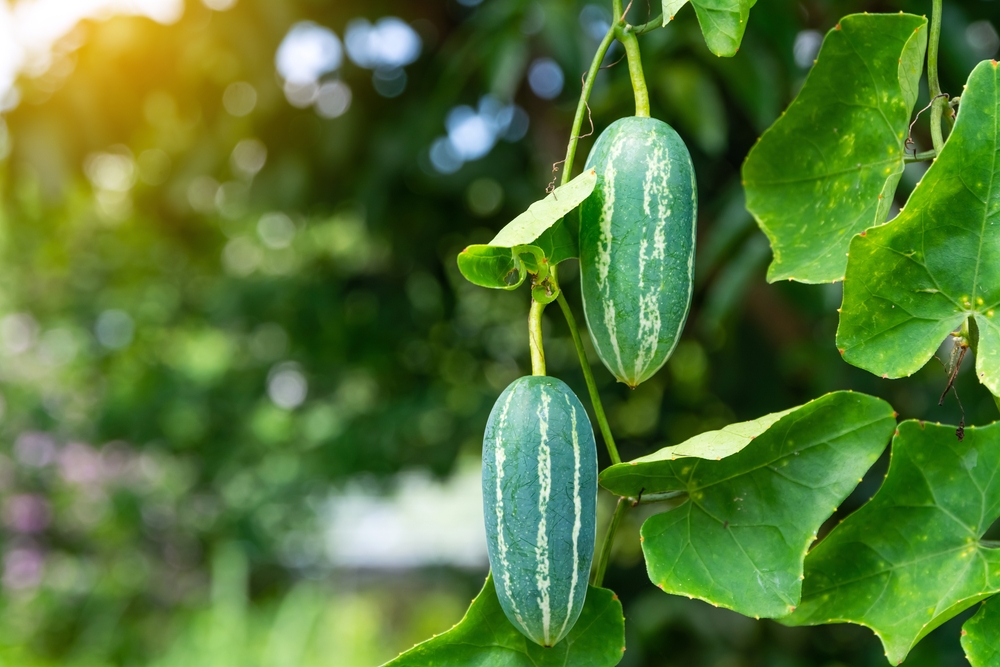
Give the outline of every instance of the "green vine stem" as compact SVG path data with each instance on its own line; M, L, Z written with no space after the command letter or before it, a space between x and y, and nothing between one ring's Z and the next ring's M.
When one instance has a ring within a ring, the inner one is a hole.
M638 40L634 32L627 29L622 8L622 0L614 0L613 4L615 17L619 17L615 32L615 35L624 46L626 54L632 86L634 92L636 109L634 114L638 117L650 117L650 107L648 91L641 62Z
M623 515L631 504L624 498L619 497L617 503L614 513L611 518L597 561L595 562L592 580L593 586L602 586L614 541L615 536Z
M930 120L930 129L934 150L940 152L944 144L944 140L942 135L941 124L944 108L948 106L948 100L944 97L938 97L942 94L938 72L938 57L941 26L942 4L943 0L932 0L932 13L927 58L927 69L929 93L932 99L932 104Z
M540 303L533 298L531 302L528 325L529 331L529 342L532 371L532 375L538 376L542 376L546 375L544 352L542 338L542 325L541 318L545 305Z
M567 148L560 185L565 185L571 179L577 146L584 117L588 110L588 100L591 93L602 62L615 36L615 27L613 24L600 43L585 78L575 115Z
M574 315L565 297L560 293L557 300L565 318L575 346L601 433L604 439L612 464L622 463L604 411L593 374Z
M621 462L603 407L574 315L565 297L560 293L557 300L571 333L577 352L597 421L610 457L613 463ZM588 110L588 100L604 58L614 38L616 28L613 24L600 43L585 77L573 124L564 162L561 184L566 184L571 179L577 146L584 117ZM554 274L556 266L549 269Z

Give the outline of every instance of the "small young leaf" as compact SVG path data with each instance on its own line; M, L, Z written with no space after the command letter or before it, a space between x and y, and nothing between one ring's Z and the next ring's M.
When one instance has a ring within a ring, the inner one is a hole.
M768 281L788 279L811 283L838 281L844 276L848 245L855 234L884 221L904 165L905 144L911 112L916 100L927 36L926 18L905 14L847 15L825 38L817 60L796 100L751 150L743 166L743 180L747 195L747 206L771 241L774 260L768 271Z
M475 285L496 289L516 289L524 280L527 273L536 274L536 279L541 282L548 274L548 267L578 255L577 243L573 232L562 218L581 204L592 192L596 183L596 172L592 169L584 172L566 184L556 189L545 198L532 204L527 210L505 226L489 244L468 246L458 257L458 266L464 277Z
M531 244L540 249L551 265L555 265L567 259L575 258L579 256L578 243L578 225L576 220L571 216L558 221L546 230Z
M534 245L541 235L567 214L576 208L593 192L597 179L596 172L591 169L582 173L566 184L557 188L545 198L532 204L526 211L518 216L504 227L489 244L490 246L511 247L522 245Z
M601 484L618 495L686 491L689 500L674 509L649 518L641 529L649 579L666 592L690 596L755 617L780 617L789 614L799 602L804 555L820 527L857 484L885 448L896 424L892 407L878 398L849 392L834 392L790 411L739 424L637 462L614 465L600 476ZM672 461L670 456L683 452L685 456ZM720 460L710 460L722 454L729 454Z
M1000 512L1000 422L982 428L968 427L960 441L954 427L911 421L901 423L894 439L887 478L871 501L849 516L809 553L806 559L802 601L796 612L781 622L791 626L846 622L868 626L881 638L889 661L898 665L918 641L942 623L1000 589L1000 550L980 540Z
M754 0L690 0L694 8L708 48L717 56L733 57L739 49L746 27L750 9L754 4ZM663 26L667 25L689 0L663 0Z
M526 638L508 621L499 603L491 575L462 620L449 631L416 646L383 667L566 667L612 667L621 661L625 649L624 620L621 604L612 591L590 586L581 615L567 637L551 648L544 648Z
M557 299L560 293L559 289L553 289L550 283L543 283L532 286L532 299L540 304L545 305L552 303Z
M1000 598L994 597L984 603L976 614L962 625L961 645L972 667L994 667L1000 663Z
M921 368L932 356L947 335L972 316L978 325L977 375L995 396L1000 394L1000 159L1000 68L995 61L983 61L970 75L957 121L948 141L909 199L904 210L888 224L874 228L852 240L837 338L846 361L876 374L893 378L910 375Z
M509 248L497 247L486 245L471 245L460 253L457 260L460 271L467 280L482 287L511 290L517 288L525 279L527 272L521 259Z

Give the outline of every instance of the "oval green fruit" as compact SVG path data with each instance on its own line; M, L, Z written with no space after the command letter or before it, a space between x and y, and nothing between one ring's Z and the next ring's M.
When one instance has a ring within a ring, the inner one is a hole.
M545 375L518 378L501 393L488 419L483 446L483 502L490 563L500 604L511 623L527 637L541 646L552 646L566 636L576 622L584 605L595 542L597 480L597 460L594 433L584 408L570 388L560 380Z
M667 124L652 118L629 117L616 121L601 134L588 157L586 168L596 168L598 179L594 191L582 205L580 217L580 265L585 316L595 347L605 366L620 380L633 388L650 377L666 362L678 341L689 310L692 297L697 204L697 187L689 152L678 134Z

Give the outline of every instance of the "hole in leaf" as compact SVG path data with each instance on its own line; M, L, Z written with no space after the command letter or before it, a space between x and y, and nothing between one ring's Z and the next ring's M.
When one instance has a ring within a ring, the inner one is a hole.
M512 286L518 284L520 280L520 271L518 268L514 268L504 276L504 281L508 286Z

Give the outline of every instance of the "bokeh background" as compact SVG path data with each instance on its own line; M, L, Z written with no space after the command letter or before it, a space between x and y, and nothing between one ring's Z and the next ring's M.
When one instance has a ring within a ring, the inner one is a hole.
M459 620L487 569L479 492L481 433L494 399L509 381L527 372L527 291L492 293L463 282L453 258L468 243L482 242L544 192L563 153L584 70L610 21L610 3L589 0L0 0L0 666L372 667ZM984 424L997 418L996 407L969 373L958 378L959 397L936 405L947 377L936 361L907 381L882 381L843 363L833 344L840 287L764 283L769 246L744 208L738 169L749 147L790 101L807 74L825 31L854 10L930 12L930 1L760 0L737 58L720 60L706 50L690 7L670 26L640 38L654 115L675 125L693 153L700 193L696 292L684 339L666 368L636 391L627 391L599 366L595 369L624 457L637 456L711 428L802 403L830 390L850 388L883 396L906 418ZM633 511L620 537L606 584L620 593L629 625L624 666L861 666L886 664L870 631L852 626L790 629L662 594L646 581L636 536L642 513ZM976 61L998 54L999 0L946 0L942 47L943 86L956 94ZM590 103L596 130L633 111L627 72L617 46L609 54ZM549 370L586 396L573 347L557 310L545 322ZM962 665L958 620L939 628L915 650L906 665ZM883 458L839 515L873 494L885 466ZM580 318L574 260L560 274ZM909 166L896 202L903 202L927 165ZM630 18L636 24L659 12L636 0ZM930 147L924 120L913 131L919 149Z

